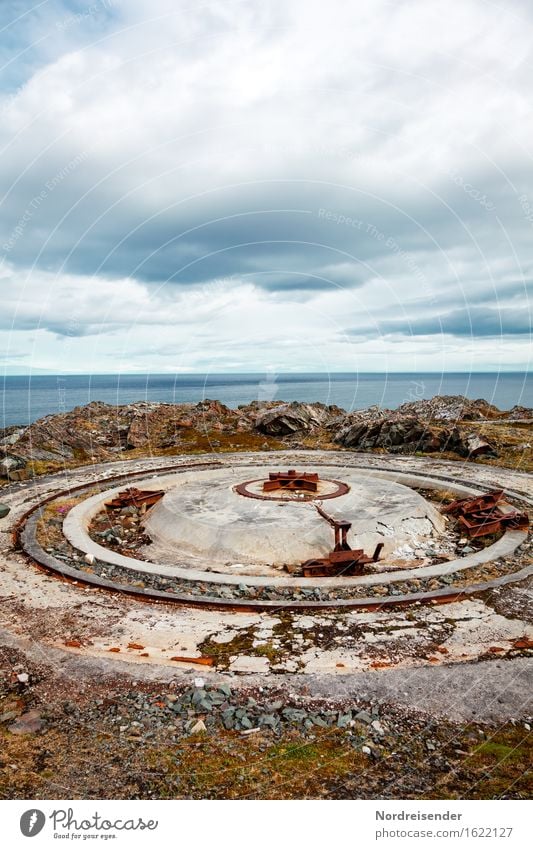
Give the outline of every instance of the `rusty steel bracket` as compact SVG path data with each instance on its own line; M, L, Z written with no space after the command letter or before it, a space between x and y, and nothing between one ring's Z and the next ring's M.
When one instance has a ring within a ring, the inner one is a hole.
M263 483L263 492L269 492L280 490L317 492L319 477L317 473L301 473L291 469L286 472L281 472L269 473L269 480Z
M475 538L502 532L508 528L513 529L526 530L529 526L529 518L527 513L515 511L505 512L499 506L504 496L504 490L495 490L473 499L461 499L453 502L440 511L444 514L451 514L457 516L460 527L471 537Z
M326 513L319 504L314 504L317 511L334 529L334 548L326 558L313 558L306 561L302 564L303 576L308 577L331 577L341 575L354 575L363 573L365 564L378 561L384 544L378 543L372 556L365 554L363 549L352 549L347 539L348 532L353 524L345 520L338 520Z
M120 492L110 501L105 503L105 508L116 509L124 508L130 506L138 507L145 506L151 506L161 499L165 494L163 490L155 491L143 491L133 487L131 487Z
M475 513L496 507L499 502L503 499L504 494L504 490L495 490L474 498L466 498L456 500L441 509L441 514L464 515Z

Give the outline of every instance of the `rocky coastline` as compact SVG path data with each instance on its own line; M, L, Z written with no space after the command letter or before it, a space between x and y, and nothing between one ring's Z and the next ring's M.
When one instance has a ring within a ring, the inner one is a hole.
M215 400L204 400L196 404L179 404L140 402L119 406L93 402L64 413L46 416L26 427L11 426L0 432L0 480L4 482L24 480L62 468L137 456L209 451L266 450L290 447L343 449L410 454L443 454L449 459L497 459L505 464L505 452L511 449L512 461L516 467L517 451L521 457L520 467L527 468L531 460L531 447L528 438L533 418L533 410L519 406L504 412L482 399L470 400L462 396L437 396L432 399L404 403L396 411L374 406L367 409L348 412L336 406L319 403L281 402L255 402L232 409Z

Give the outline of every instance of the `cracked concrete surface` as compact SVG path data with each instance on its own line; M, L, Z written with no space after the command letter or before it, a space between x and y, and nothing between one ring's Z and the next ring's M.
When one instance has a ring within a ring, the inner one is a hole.
M28 563L19 553L13 551L10 533L13 523L35 501L67 484L63 475L12 489L10 517L1 520L0 583L1 643L23 647L25 652L53 665L66 679L117 672L137 680L167 680L199 674L208 679L231 675L237 687L252 681L266 687L284 685L296 691L299 687L318 695L368 694L458 718L513 717L526 713L531 690L531 647L533 640L531 617L532 582L501 588L489 596L445 604L372 611L332 611L309 614L235 612L150 603L63 581ZM416 462L409 458L410 465L429 472L429 467L464 477L485 488L498 471L491 467L469 467L441 461ZM211 652L215 662L211 668L171 660L172 656L197 656ZM531 494L527 477L503 469L504 483ZM70 484L90 482L92 473L82 470L68 474ZM276 460L276 465L287 465L289 458ZM140 471L152 461L137 464ZM393 458L401 467L404 458Z

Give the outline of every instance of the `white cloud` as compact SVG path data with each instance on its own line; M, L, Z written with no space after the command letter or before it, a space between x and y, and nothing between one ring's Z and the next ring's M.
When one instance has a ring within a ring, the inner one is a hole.
M45 37L32 48L37 69L0 103L0 187L4 196L0 224L9 235L50 179L81 153L84 159L34 211L5 257L6 316L3 333L5 348L20 351L21 334L36 331L32 357L60 366L66 336L74 369L86 361L91 344L94 367L103 370L118 350L134 363L136 344L149 352L142 361L163 368L233 363L252 369L287 355L286 367L310 369L382 366L391 352L400 369L416 360L434 368L445 359L453 368L500 358L509 366L524 366L524 344L510 336L500 351L480 336L467 351L462 340L409 339L409 321L485 300L514 306L533 266L532 228L519 197L533 198L533 178L529 150L533 128L528 75L532 54L528 5L504 9L475 0L451 6L439 0L362 4L295 0L265 4L237 0L186 7L165 0L116 2L95 7L82 21L66 1L40 10L38 24ZM393 317L406 319L400 339L372 338L372 330ZM317 214L322 207L361 223L361 227L331 223ZM359 323L364 333L360 340L345 334Z

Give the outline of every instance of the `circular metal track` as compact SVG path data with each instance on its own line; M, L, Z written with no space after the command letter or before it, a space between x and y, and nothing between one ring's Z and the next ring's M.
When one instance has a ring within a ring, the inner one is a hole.
M55 492L31 507L19 520L13 532L14 542L21 547L30 561L37 565L60 575L65 579L83 583L108 591L121 593L158 603L165 602L191 606L246 610L261 610L284 609L291 610L348 608L359 609L374 609L389 606L402 606L419 603L446 603L490 590L508 583L521 581L533 574L533 564L513 573L504 575L489 581L456 588L451 587L433 591L383 597L374 596L344 599L312 600L227 599L213 596L201 596L182 593L174 593L122 584L97 575L85 572L63 562L44 550L36 539L36 526L44 507L52 501L97 486L100 481L93 481ZM101 483L107 487L110 482L121 483L151 474L156 475L164 472L196 469L217 468L224 464L215 461L158 467L102 478ZM479 483L453 476L426 474L439 480L470 486L479 487ZM517 545L527 538L527 533L506 531L517 535ZM373 467L377 470L398 472L398 470L384 467ZM516 495L525 501L523 494Z

